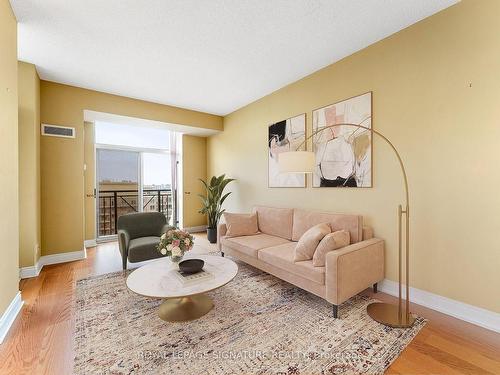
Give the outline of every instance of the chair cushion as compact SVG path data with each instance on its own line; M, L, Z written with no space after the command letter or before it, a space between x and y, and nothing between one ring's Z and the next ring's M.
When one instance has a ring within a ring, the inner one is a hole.
M314 253L312 260L315 267L320 266L325 266L326 260L326 254L331 251L350 245L350 236L349 232L345 230L340 231L336 231L328 234L321 240Z
M230 237L249 236L253 235L258 234L258 229L257 216L255 213L251 214L241 214L224 212L224 218L226 225L227 230L226 237Z
M141 237L134 239L130 240L128 252L128 258L130 262L138 262L151 259L162 257L162 255L156 250L156 246L160 243L160 237L152 236L147 237Z
M287 271L319 284L324 285L325 281L325 267L314 267L311 260L298 262L294 262L294 256L296 244L295 242L290 242L285 244L259 250L258 255L259 259L269 264Z
M229 238L223 237L221 240L222 245L224 245L234 249L247 255L257 258L257 254L259 250L265 248L291 242L282 238L261 233L263 234L256 234L258 235L248 236L235 237Z
M263 233L283 238L291 241L292 235L293 209L285 208L279 208L260 206L256 206L253 210L257 213L258 219L258 224L259 230Z
M325 223L323 223L314 226L305 232L299 240L295 249L294 262L303 261L312 259L317 247L322 239L328 234L331 233L331 229L329 225Z

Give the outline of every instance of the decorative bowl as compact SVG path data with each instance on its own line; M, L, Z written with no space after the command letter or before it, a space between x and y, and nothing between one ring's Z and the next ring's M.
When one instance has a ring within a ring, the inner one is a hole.
M179 264L179 271L185 274L191 274L199 272L203 269L204 263L204 261L200 259L190 259L182 261Z

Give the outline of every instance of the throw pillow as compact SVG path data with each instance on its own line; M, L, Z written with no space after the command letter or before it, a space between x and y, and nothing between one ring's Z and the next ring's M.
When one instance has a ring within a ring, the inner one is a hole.
M241 214L224 212L224 217L227 229L226 237L234 237L250 235L254 235L259 233L258 226L257 215L256 213L250 214Z
M299 240L295 249L294 260L296 262L300 261L311 260L318 245L325 235L331 233L331 228L327 223L323 223L314 226L308 230L303 234Z
M340 230L326 235L320 242L315 251L313 257L313 266L320 267L325 266L326 260L326 254L331 251L344 247L350 244L350 233L345 230Z

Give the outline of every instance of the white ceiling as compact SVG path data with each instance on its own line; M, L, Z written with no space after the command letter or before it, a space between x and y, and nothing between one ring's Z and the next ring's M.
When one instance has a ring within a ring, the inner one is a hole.
M224 115L400 30L457 2L457 0L147 0L11 0L19 25L19 59L35 64L42 79L145 100Z

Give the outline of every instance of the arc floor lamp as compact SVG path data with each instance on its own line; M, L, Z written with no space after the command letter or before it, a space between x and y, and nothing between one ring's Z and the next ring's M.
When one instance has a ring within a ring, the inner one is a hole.
M380 303L379 302L368 305L367 309L368 315L378 322L391 327L405 328L412 326L415 320L409 310L409 231L410 227L409 220L409 193L407 175L403 162L396 148L389 139L379 132L367 127L360 125L348 123L340 123L323 127L315 131L302 142L297 148L297 150L304 146L309 139L321 132L331 128L345 126L354 127L359 129L363 129L379 136L389 145L395 154L399 162L403 176L405 193L405 202L404 207L400 204L398 209L398 304ZM312 151L290 151L279 154L279 168L281 173L313 173L315 166L315 155ZM405 300L403 301L402 291L403 285L403 276L402 272L403 264L403 228L402 223L404 214L405 222L404 232L405 244L405 254L404 258L405 268L405 283L406 287Z

